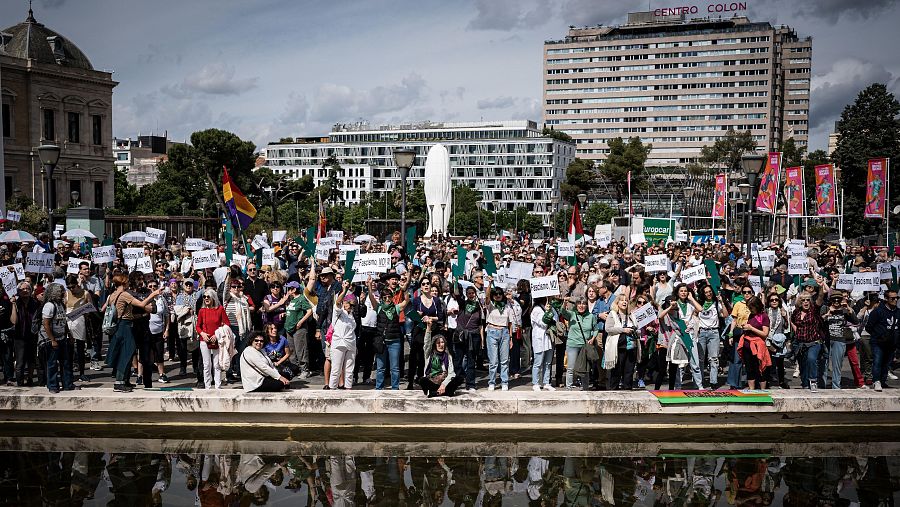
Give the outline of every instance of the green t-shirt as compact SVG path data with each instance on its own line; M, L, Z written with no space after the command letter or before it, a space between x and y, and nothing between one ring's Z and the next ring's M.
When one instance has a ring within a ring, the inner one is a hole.
M312 306L308 299L302 294L300 294L289 302L286 308L285 329L290 332L294 332L298 323L306 313Z

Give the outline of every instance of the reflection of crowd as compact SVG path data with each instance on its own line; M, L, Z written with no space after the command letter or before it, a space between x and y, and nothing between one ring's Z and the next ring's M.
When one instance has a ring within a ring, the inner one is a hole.
M0 454L0 505L82 505L93 500L105 500L108 505L148 506L153 505L262 505L284 501L312 506L496 506L507 504L538 506L639 505L716 505L724 501L730 505L850 505L853 498L861 505L891 505L900 488L900 461L895 457L804 457L782 458L691 456L593 458L503 457L428 457L276 456L189 454L176 455L24 452Z

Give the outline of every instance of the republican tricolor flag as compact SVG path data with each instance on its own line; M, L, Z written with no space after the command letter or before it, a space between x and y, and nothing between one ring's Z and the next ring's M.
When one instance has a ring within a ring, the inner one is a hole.
M233 225L244 231L251 224L256 215L257 211L255 208L231 179L226 167L223 166L223 175L222 179L223 187L223 198L231 220Z
M584 240L584 235L577 200L574 204L573 211L568 230L568 242L579 242Z

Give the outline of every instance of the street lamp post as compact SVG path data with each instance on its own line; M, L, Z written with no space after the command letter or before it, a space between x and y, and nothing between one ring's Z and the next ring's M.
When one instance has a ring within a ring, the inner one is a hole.
M407 200L406 195L407 179L411 168L415 160L416 153L413 149L407 148L399 148L393 150L393 156L395 164L400 172L401 186L401 239L403 247L403 255L405 255L406 249L406 208Z
M441 220L440 225L441 223L441 236L446 236L445 225L445 219L446 203L441 203L441 209L442 213Z
M582 192L577 195L577 199L578 199L581 210L581 214L582 222L584 221L585 213L585 207L587 199L587 194Z
M70 192L71 201L72 207L76 207L80 206L80 192L76 190L74 190Z
M753 199L755 192L757 178L765 163L766 157L760 154L744 154L741 159L742 167L747 177L747 184L749 187L747 194L747 206L748 224L746 251L748 256L752 255L751 249L752 237L753 215L752 211Z
M685 198L684 205L684 222L689 235L691 230L690 223L690 209L689 202L695 193L695 189L691 186L687 186L683 188L683 193Z
M494 221L494 227L495 233L499 238L499 234L498 213L499 203L498 199L493 201Z
M551 233L552 237L555 237L555 221L557 217L558 212L559 196L555 196L550 199L551 205L550 215L551 217Z
M57 144L45 143L38 147L38 154L46 176L45 199L48 215L48 229L50 245L52 249L53 230L54 228L52 213L51 190L53 172L59 160L60 154L60 148Z

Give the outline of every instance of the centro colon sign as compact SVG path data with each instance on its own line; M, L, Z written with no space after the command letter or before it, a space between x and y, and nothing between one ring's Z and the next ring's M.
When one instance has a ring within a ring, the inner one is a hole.
M742 11L747 10L747 2L733 2L729 3L718 3L707 5L707 12L712 14ZM658 8L653 11L653 16L669 16L676 15L699 14L700 10L695 4L691 6L683 6L667 8Z

